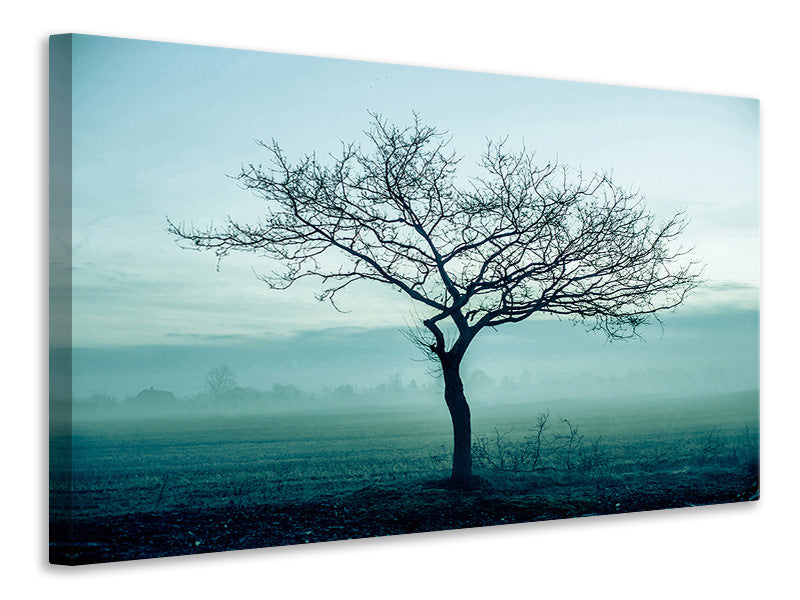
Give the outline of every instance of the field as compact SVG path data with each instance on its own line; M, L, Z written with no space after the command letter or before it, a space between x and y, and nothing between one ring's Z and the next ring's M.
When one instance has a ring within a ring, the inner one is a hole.
M51 458L72 447L72 482L68 464L51 463L51 561L75 564L339 539L756 499L758 495L758 394L754 392L698 399L555 403L548 405L481 406L473 410L475 472L479 478L473 490L450 489L447 482L451 429L445 409L327 412L170 420L76 422L71 436L51 436ZM70 536L68 515L72 511L75 529Z

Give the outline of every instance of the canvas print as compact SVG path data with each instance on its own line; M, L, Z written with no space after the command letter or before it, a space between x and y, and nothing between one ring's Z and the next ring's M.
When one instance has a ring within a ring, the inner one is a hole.
M50 562L71 565L310 543L757 500L759 488L759 103L752 99L79 35L59 35L50 40Z

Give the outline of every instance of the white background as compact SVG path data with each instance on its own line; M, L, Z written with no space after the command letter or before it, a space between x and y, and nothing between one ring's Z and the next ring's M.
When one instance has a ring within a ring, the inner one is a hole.
M11 3L3 8L2 94L3 252L2 372L5 380L0 565L6 597L123 598L355 597L398 598L412 597L713 598L787 597L796 592L799 425L797 389L796 247L798 208L798 110L796 16L789 2L546 2L442 2L410 0L395 2L182 2L140 0L137 4L83 1ZM575 80L753 97L762 100L762 488L764 499L757 503L472 530L75 568L47 566L46 375L47 315L47 35L65 31Z

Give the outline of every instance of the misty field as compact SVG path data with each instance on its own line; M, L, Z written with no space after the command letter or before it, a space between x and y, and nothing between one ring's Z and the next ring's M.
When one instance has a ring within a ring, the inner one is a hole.
M449 489L445 483L450 468L451 428L445 408L377 412L373 410L187 419L87 422L74 424L72 439L72 484L67 469L51 463L51 552L73 562L94 562L349 538L755 499L758 495L759 409L757 392L694 399L584 402L475 407L473 416L475 466L482 483L474 490ZM71 507L75 521L73 547L66 542L66 507ZM51 436L51 456L69 448L69 436Z

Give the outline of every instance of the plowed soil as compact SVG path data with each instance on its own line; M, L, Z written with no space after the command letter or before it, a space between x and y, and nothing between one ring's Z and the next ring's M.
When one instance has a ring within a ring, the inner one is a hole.
M188 508L77 519L71 524L55 521L50 526L50 558L53 563L73 565L298 544L599 515L757 500L760 496L757 476L737 469L689 472L639 473L568 483L538 481L527 489L504 490L486 480L478 481L472 489L455 489L445 481L414 481L402 484L368 486L352 493L311 498L301 502L264 504L207 509Z

